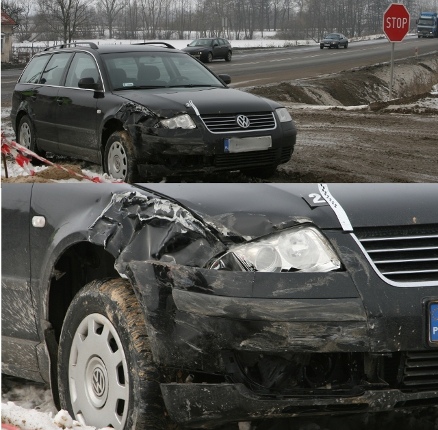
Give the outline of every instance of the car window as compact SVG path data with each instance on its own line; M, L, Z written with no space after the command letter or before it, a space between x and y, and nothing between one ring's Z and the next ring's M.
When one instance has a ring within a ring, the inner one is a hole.
M63 76L66 66L74 53L57 53L53 55L45 68L40 81L42 84L51 85L61 85L61 80Z
M51 55L44 55L38 56L33 58L28 65L24 71L20 79L19 78L19 83L39 83L40 78L45 66Z
M99 72L96 63L94 59L90 54L84 52L80 52L75 54L69 69L66 80L65 86L70 87L77 88L79 80L83 78L93 78L95 83L100 81Z
M113 90L119 90L142 87L160 87L173 86L178 84L193 85L222 86L215 76L189 55L163 52L164 53L138 52L117 53L103 54L102 57L110 79Z
M211 39L197 39L195 40L188 45L190 46L210 46L213 44L213 40Z

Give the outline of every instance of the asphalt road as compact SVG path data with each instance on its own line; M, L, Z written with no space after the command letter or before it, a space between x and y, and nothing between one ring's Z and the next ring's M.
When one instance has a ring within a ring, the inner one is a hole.
M230 63L220 60L215 61L208 66L217 74L226 73L232 77L232 87L240 87L255 86L297 79L309 78L331 73L335 73L361 66L372 65L378 63L389 62L391 57L391 43L385 39L350 43L348 49L325 49L321 50L317 44L310 46L267 50L247 51L237 51ZM427 53L437 51L438 47L437 39L420 39L410 36L402 42L395 44L395 60Z
M370 41L352 42L347 49L320 49L318 45L282 48L247 50L236 50L230 63L218 59L208 65L216 74L225 73L230 75L232 79L231 87L243 87L261 85L290 80L308 78L368 65L390 61L391 53L391 44L385 39ZM419 39L415 37L408 37L402 42L395 45L395 59L403 58L435 51L438 49L437 39ZM2 70L1 83L1 100L3 106L10 101L15 83L21 73L21 69Z

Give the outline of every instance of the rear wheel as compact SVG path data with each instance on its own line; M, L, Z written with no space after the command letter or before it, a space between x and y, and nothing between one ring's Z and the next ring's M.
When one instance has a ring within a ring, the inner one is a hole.
M79 291L69 307L60 336L58 359L58 381L61 407L68 410L71 415L83 425L90 425L98 428L111 427L117 430L169 429L176 428L167 421L159 387L160 374L153 361L142 310L128 281L123 279L113 279L105 281L94 281L88 284Z
M36 143L36 137L34 127L32 122L29 116L25 115L21 119L19 123L17 135L17 142L21 145L30 150L41 156L45 156L45 152L38 150Z
M120 179L126 182L134 182L136 178L137 167L136 164L135 153L131 138L126 131L116 131L111 135L106 144L104 155L104 171L110 175L115 179Z

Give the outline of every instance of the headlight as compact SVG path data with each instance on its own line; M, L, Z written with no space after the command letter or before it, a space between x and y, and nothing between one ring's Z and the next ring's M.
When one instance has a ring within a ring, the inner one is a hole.
M170 119L162 120L161 123L165 128L174 129L180 128L185 129L193 129L197 127L189 115L185 114L183 114Z
M292 119L289 113L286 108L277 108L276 111L279 118L280 122L285 122L292 121Z
M217 259L211 264L210 268L219 270L244 271L277 272L301 271L306 272L326 272L339 269L342 264L330 244L322 234L314 227L305 226L274 234L242 245L238 245L232 248L224 255Z

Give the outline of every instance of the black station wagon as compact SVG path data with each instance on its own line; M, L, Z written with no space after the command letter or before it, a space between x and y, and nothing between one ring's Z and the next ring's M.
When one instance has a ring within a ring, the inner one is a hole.
M232 49L231 45L228 40L221 38L201 38L193 40L186 48L181 49L204 62L209 63L213 61L213 59L220 58L226 61L231 61L232 57Z
M119 184L3 184L2 190L2 372L51 384L55 403L84 424L121 430L174 430L181 427L210 428L228 423L241 429L261 419L384 411L438 405L438 184L171 184L167 183Z
M290 160L296 140L296 128L287 110L276 102L226 87L230 80L229 75L216 75L193 57L166 44L162 47L149 44L98 46L92 43L78 45L62 45L45 51L34 56L20 77L13 93L11 118L19 143L42 155L46 151L66 155L101 164L106 172L116 178L131 182L137 177L158 177L181 173L243 170L250 174L270 176L279 164Z

